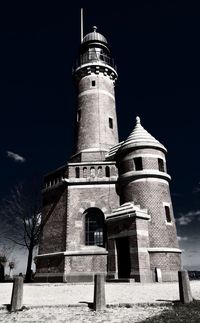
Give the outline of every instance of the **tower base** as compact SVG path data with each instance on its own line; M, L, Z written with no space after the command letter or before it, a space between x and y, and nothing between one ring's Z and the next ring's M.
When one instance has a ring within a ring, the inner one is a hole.
M93 282L95 274L100 273L106 274L107 270L107 251L103 248L95 246L88 246L78 250L68 251L56 253L41 255L36 257L36 268L35 282L57 282L74 283L89 282Z

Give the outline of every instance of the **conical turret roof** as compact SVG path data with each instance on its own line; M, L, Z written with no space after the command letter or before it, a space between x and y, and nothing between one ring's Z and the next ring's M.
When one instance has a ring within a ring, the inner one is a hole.
M126 140L123 143L120 149L121 151L124 150L128 149L132 147L151 147L163 150L165 152L167 151L165 147L157 140L146 130L145 130L141 124L140 119L139 117L136 117L136 124L133 130Z

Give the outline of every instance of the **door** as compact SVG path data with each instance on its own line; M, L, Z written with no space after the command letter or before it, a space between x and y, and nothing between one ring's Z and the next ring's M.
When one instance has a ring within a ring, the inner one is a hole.
M122 237L124 238L120 238L116 239L117 254L118 266L118 278L130 278L130 258L129 241L129 237Z

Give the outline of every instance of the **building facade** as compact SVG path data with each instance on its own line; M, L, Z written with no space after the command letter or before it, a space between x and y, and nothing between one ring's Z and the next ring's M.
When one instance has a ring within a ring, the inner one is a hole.
M141 282L150 282L155 280L155 274L157 267L161 270L163 282L177 280L177 272L181 267L181 251L178 247L176 230L169 187L170 177L167 172L166 163L166 148L142 127L139 117L136 118L136 125L129 137L124 141L119 143L115 98L115 83L118 77L116 69L106 38L95 30L94 26L94 30L83 38L79 51L78 61L73 73L77 92L75 139L74 153L67 164L46 175L44 179L42 220L43 226L39 247L39 253L36 259L36 273L35 280L40 281L58 281L69 282L92 281L95 273L105 273L108 279L131 279Z

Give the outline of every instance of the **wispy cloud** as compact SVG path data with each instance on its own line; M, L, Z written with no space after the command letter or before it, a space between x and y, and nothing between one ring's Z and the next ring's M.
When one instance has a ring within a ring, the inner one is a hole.
M7 157L13 160L13 161L22 163L26 162L26 159L18 154L10 151L7 151Z
M188 237L184 236L186 237L177 236L178 241L187 241L188 239Z
M190 211L184 214L180 214L180 217L176 219L176 222L181 226L190 224L193 220L200 220L200 210L195 210L197 211Z

